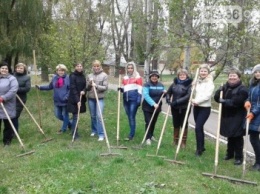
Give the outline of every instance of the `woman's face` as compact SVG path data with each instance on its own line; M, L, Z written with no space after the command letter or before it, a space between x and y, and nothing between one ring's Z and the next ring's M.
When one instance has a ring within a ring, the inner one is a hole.
M8 66L3 66L1 67L0 68L0 74L3 75L8 75L9 73Z
M178 77L180 80L186 80L187 79L187 75L184 73L180 73Z
M24 73L25 69L24 70L24 66L17 66L16 69L17 74L18 73L22 73L20 74Z
M202 79L206 78L207 77L209 73L207 68L202 68L199 70L199 74Z
M258 81L260 78L260 71L255 71L254 76Z
M96 64L98 63L92 65L92 67L94 72L96 73L100 72L101 68L100 64Z
M151 81L151 82L155 83L158 82L158 78L159 79L157 75L152 75L150 79Z
M230 83L236 83L240 80L239 76L235 73L231 73L230 75L229 73L228 80Z
M55 72L59 75L58 76L62 77L65 73L65 70L60 68Z
M128 74L132 75L134 70L134 69L133 65L128 65L127 68L127 74Z
M83 71L83 67L82 64L78 64L75 66L75 70L79 72L82 72Z

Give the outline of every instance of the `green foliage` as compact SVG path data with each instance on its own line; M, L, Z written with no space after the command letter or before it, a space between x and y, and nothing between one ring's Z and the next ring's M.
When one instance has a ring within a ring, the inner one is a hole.
M42 127L47 137L52 137L55 139L47 143L41 143L45 138L38 130L28 114L24 111L21 116L20 121L20 135L25 145L25 151L35 150L35 154L17 158L15 155L21 153L21 148L16 138L10 147L5 147L0 146L1 157L0 162L1 177L0 182L0 193L71 193L75 194L84 193L160 193L164 194L180 193L211 194L226 193L258 193L260 186L253 186L237 183L237 184L221 179L215 179L208 177L202 176L202 172L213 172L215 142L210 139L206 139L206 151L203 156L198 158L194 156L195 146L195 141L194 130L190 129L189 132L187 148L180 150L177 160L185 163L185 165L181 165L170 163L158 157L147 157L146 154L155 154L157 143L153 142L151 146L140 146L144 133L144 121L142 112L139 108L137 115L137 128L136 135L133 141L125 142L120 140L118 145L127 146L128 150L118 149L112 149L111 152L122 154L117 156L101 157L100 154L109 152L105 142L98 142L96 138L90 137L90 117L89 112L80 115L79 128L80 139L71 144L71 136L69 131L61 135L56 134L62 124L54 117L51 92L40 91L42 119ZM110 144L113 146L117 145L116 137L117 111L116 101L117 97L117 93L113 91L108 91L105 99L104 120ZM241 178L242 170L241 166L234 166L232 161L221 161L225 154L226 146L220 145L220 158L218 170L218 174L237 178ZM177 148L172 146L172 127L171 118L169 118L158 155L163 155L172 160L176 149ZM27 107L38 121L38 109L36 92L33 88L28 97ZM128 122L123 107L120 108L120 139L127 137L129 130ZM160 114L155 131L155 137L158 139L165 118L164 114ZM244 179L259 182L260 178L259 172L253 172L247 171ZM134 149L137 147L143 149Z

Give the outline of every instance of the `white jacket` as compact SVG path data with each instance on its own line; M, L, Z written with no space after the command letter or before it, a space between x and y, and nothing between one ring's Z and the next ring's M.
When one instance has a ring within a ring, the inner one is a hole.
M195 103L199 105L197 106L204 107L211 107L211 97L214 91L215 85L214 87L213 79L211 75L210 75L204 79L201 79L199 78L196 83L195 90L195 97L193 101Z

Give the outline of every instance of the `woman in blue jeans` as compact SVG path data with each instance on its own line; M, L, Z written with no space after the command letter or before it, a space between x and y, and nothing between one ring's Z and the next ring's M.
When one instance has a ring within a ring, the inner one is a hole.
M126 114L127 114L130 128L130 132L127 138L125 138L125 142L133 139L135 135L136 127L136 116L137 110L140 105L142 96L142 79L136 69L136 66L134 62L129 62L126 67L126 75L123 77L122 82L123 88L119 88L123 94L123 103Z
M55 113L56 118L63 122L61 127L58 131L57 133L60 134L66 132L67 128L68 128L72 127L69 121L69 114L67 110L67 104L69 93L69 88L70 82L69 77L66 73L67 69L65 65L61 64L60 64L56 66L56 73L53 77L50 83L47 85L40 86L36 85L36 87L40 90L53 90L54 111Z
M210 74L210 70L207 64L204 64L199 67L199 77L195 84L195 98L193 98L191 102L193 106L193 111L195 123L195 127L196 139L197 146L195 154L197 156L201 156L202 154L206 149L205 150L204 129L204 125L208 118L210 114L211 110L211 97L213 93L214 89L214 85L212 76Z
M103 141L105 137L101 119L101 115L102 113L103 115L105 91L106 92L108 88L108 77L106 73L103 70L101 66L101 62L97 60L96 60L92 62L92 69L93 73L89 74L87 77L87 82L88 98L88 102L91 118L91 129L92 131L90 136L93 137L98 134L98 141ZM97 100L94 92L94 86L97 94ZM100 111L97 102L98 99L101 111L101 114Z

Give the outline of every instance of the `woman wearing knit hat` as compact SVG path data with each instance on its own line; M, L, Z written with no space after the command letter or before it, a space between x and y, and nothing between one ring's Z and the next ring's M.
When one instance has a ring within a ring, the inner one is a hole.
M250 141L252 145L253 149L255 153L255 163L252 167L252 170L260 171L260 141L259 137L260 131L260 84L260 63L253 68L253 77L250 81L249 94L249 96L247 100L244 105L245 109L250 111L246 118L250 121L249 127Z

